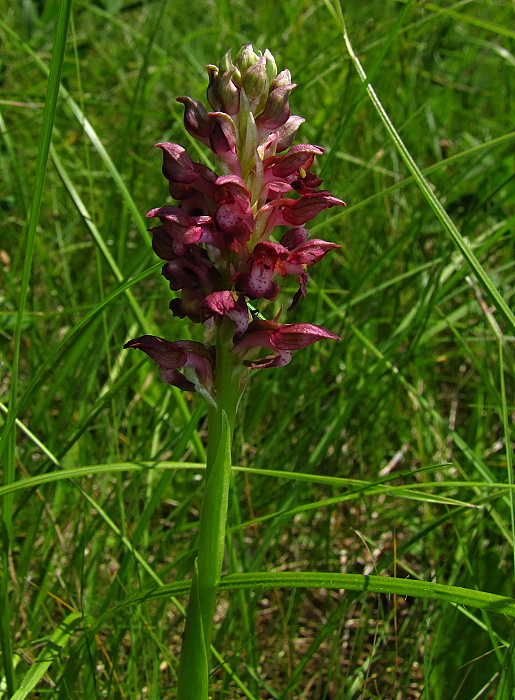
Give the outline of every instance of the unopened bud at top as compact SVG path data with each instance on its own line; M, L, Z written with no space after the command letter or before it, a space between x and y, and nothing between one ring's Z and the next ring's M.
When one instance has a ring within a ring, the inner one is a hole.
M235 115L239 110L240 101L239 94L239 89L233 81L233 76L236 70L234 66L225 71L219 71L217 67L212 65L206 65L209 76L209 84L207 90L207 98L212 108L216 111L223 111L230 115Z
M266 69L268 78L270 84L274 80L277 74L277 68L274 56L272 54L267 48L263 55L266 61Z
M250 103L251 110L256 113L262 110L267 100L270 82L267 72L266 65L266 59L262 55L247 71L243 78L243 87Z
M243 46L239 51L235 59L234 63L238 69L242 77L242 78L250 67L259 60L259 55L254 52L251 42Z

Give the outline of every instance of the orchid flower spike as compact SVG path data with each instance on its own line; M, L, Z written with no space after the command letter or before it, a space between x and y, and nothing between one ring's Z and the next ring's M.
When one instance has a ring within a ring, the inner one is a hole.
M215 171L193 160L183 146L173 143L157 143L163 157L162 173L168 182L170 196L178 203L152 208L146 216L159 220L159 225L151 227L154 251L164 262L162 272L172 291L181 293L169 303L173 315L210 327L232 323L231 342L236 361L252 369L283 366L291 360L292 352L320 340L339 339L333 332L309 323L282 324L275 320L254 319L256 300L275 300L281 291L280 280L293 274L299 286L288 309L292 310L307 293L308 271L330 251L342 246L310 237L305 225L325 209L346 205L321 187L322 182L311 170L316 158L324 154L323 147L304 143L292 145L303 118L290 114L289 97L295 86L287 69L280 72L270 51L257 52L247 43L233 58L229 50L217 65L208 65L207 100L211 111L201 102L189 97L176 98L184 107L184 125L187 132L213 153ZM127 342L125 348L139 348L158 364L162 379L184 390L201 392L210 402L216 401L215 373L217 348L192 341L171 342L154 336L144 336ZM271 350L272 354L258 359L259 348ZM279 226L287 228L278 235L274 230Z

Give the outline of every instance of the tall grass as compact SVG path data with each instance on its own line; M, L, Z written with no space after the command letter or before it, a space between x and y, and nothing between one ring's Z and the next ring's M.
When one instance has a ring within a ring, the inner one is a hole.
M290 97L294 112L307 118L299 137L328 149L317 165L334 194L348 202L345 211L325 214L311 231L344 247L320 263L292 320L316 322L342 335L343 342L305 348L286 368L254 372L237 427L225 573L216 620L214 689L216 698L332 699L371 698L511 699L514 686L512 601L515 542L512 459L514 400L513 308L515 195L513 5L507 0L428 3L371 0L338 6L333 2L191 2L186 6L166 0L75 2L65 45L57 21L65 1L3 3L0 123L2 309L0 315L2 450L4 474L0 698L173 698L188 580L196 550L196 530L205 458L205 408L195 395L184 395L159 382L152 364L120 350L127 338L148 332L172 339L189 338L189 326L165 312L170 294L149 245L143 215L168 200L154 143L175 140L194 150L184 133L175 95L204 96L206 64L248 41L270 49L299 85ZM43 179L44 129L53 126L50 160ZM66 48L61 80L49 63L60 47ZM61 86L54 118L45 106L58 82Z

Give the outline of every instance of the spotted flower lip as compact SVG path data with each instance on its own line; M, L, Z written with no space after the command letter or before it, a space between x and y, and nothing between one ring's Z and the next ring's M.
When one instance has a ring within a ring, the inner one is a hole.
M339 336L324 328L313 324L300 323L294 324L281 324L275 321L255 320L249 324L248 329L241 339L236 343L234 351L240 353L258 347L263 347L275 351L271 355L258 359L244 360L244 364L253 369L284 366L291 361L293 351L304 348L320 340L330 339L341 340Z
M296 294L289 310L296 306L301 296L306 296L308 277L305 268L313 266L327 254L330 250L342 247L337 244L318 239L304 240L308 233L305 229L291 229L290 235L285 234L279 244L269 241L264 241L257 244L247 262L243 271L236 274L232 279L236 290L252 299L266 298L273 301L279 292L279 286L272 280L277 273L283 277L289 274L295 274L300 276L300 295ZM290 244L285 247L284 242Z
M217 226L226 239L229 246L237 251L251 236L254 220L251 209L251 193L245 185L244 181L239 177L234 175L220 176L216 181L216 188L214 192L215 211L214 216Z
M274 300L279 292L279 287L273 280L275 273L286 274L282 263L283 251L288 252L283 246L268 241L258 243L247 263L245 271L236 274L233 279L235 289L253 300L262 298Z
M204 299L203 304L213 314L218 317L220 321L223 316L230 318L236 325L236 332L234 336L235 340L240 338L244 334L248 327L249 323L249 313L246 301L243 296L224 290L226 291L213 292Z

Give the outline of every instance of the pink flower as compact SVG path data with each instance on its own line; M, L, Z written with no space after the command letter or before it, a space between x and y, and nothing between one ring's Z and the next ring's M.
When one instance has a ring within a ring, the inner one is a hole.
M245 267L246 271L236 274L233 279L236 290L245 295L250 299L257 299L264 298L274 301L279 291L279 286L272 280L277 271L284 276L286 272L282 260L288 255L288 250L279 244L266 241L257 244Z
M159 218L164 228L179 244L186 245L199 242L209 242L213 236L214 231L213 222L210 216L192 216L184 212L181 207L168 205L153 209L146 214L147 218L155 217Z
M268 241L261 242L256 245L242 272L236 274L233 279L236 290L252 299L266 298L274 301L279 291L279 287L273 280L276 273L284 277L288 274L300 275L300 287L289 309L296 307L301 295L306 296L308 276L305 269L314 265L326 255L330 250L342 247L336 244L318 239L306 240L308 233L306 229L299 227L286 233L279 244Z
M275 321L255 320L250 323L247 331L236 344L234 351L240 353L258 347L263 347L275 351L271 354L256 360L244 360L244 364L253 369L259 368L284 366L291 361L293 351L307 347L315 342L325 339L342 340L338 336L322 327L311 324L300 323L294 324L281 324Z
M224 315L231 319L236 325L236 332L234 336L235 340L241 337L247 329L249 324L249 313L247 305L243 296L227 291L222 291L218 292L213 292L204 299L203 304L213 314L218 316L220 321Z

